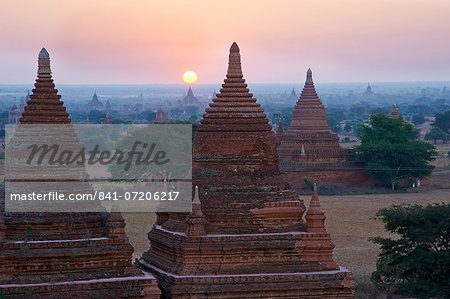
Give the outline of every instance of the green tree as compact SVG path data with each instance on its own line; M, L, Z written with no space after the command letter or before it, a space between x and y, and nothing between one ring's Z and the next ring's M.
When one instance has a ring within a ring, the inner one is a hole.
M443 131L447 133L447 135L450 134L450 110L448 110L442 113L436 113L435 116L435 120L432 125L435 127L439 128Z
M437 153L433 145L422 141L411 139L413 132L413 126L409 123L405 122L402 118L390 118L382 114L371 115L369 123L365 125L359 125L363 135L360 136L361 144L354 148L355 156L356 160L364 163L366 172L370 173L382 183L391 187L393 191L400 180L408 182L413 181L418 178L421 179L430 175L434 167L429 163L435 159Z
M412 123L417 126L418 125L425 123L425 119L424 115L420 114L416 114L412 116Z
M445 144L448 139L448 134L441 129L437 127L432 127L429 132L425 135L424 139L427 140L433 140L435 145L437 140L442 140Z
M407 205L395 206L381 210L376 214L383 222L387 231L397 235L393 238L383 238L379 237L371 239L374 243L381 245L381 252L377 264L376 271L372 273L371 279L374 284L391 294L395 293L422 298L449 298L450 292L450 204L437 204L424 206L416 205Z

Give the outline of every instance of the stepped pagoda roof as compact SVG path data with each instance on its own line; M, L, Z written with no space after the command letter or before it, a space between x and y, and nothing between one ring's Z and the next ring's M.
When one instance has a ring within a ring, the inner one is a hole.
M35 87L30 95L30 99L24 109L20 123L29 124L61 124L70 123L71 121L65 107L60 95L57 94L58 92L53 82L50 64L50 55L44 47L38 55L38 76L36 80Z

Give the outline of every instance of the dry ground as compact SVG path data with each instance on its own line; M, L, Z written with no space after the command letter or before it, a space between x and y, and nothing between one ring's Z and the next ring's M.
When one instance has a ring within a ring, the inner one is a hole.
M360 285L359 298L370 298L368 292L372 295L376 293L370 282L370 275L375 269L376 262L379 252L378 246L370 242L368 238L379 236L390 236L385 231L382 222L375 218L377 211L385 207L404 203L425 205L431 203L438 203L443 202L450 203L450 189L439 189L437 190L427 190L423 192L364 195L338 196L320 196L320 200L327 217L326 224L327 230L331 234L336 247L334 251L334 258L337 263L351 270L354 274L354 278Z

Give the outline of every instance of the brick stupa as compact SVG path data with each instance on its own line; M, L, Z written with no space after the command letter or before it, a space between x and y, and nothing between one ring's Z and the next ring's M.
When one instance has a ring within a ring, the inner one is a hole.
M155 118L154 123L164 123L166 122L165 117L165 115L163 111L161 106L160 106L156 113L156 114Z
M133 250L125 233L125 223L120 213L116 210L111 213L103 212L63 212L59 213L41 212L5 212L5 190L2 188L0 202L0 293L7 298L159 298L160 293L154 277L137 269L131 262ZM51 74L49 53L43 48L39 54L38 77L22 118L14 134L13 139L20 135L24 138L33 138L34 135L27 134L27 124L55 124L72 128L68 135L60 138L72 138L74 144L79 141L70 124L70 118L55 88ZM81 176L81 167L64 172L60 172L57 177L65 182ZM92 192L92 187L86 182L78 182L80 194ZM42 173L27 172L27 178L44 178ZM50 177L52 172L46 172ZM52 139L56 135L49 135Z
M324 217L317 207L307 213L306 221L302 218L306 207L280 175L276 152L276 138L269 124L263 109L249 91L242 74L239 48L234 42L230 49L228 71L220 92L209 106L194 138L193 159L193 181L196 187L192 210L189 214L159 213L156 223L149 234L151 246L140 261L141 265L152 272L157 278L164 298L351 298L354 288L351 273L335 264L332 259L333 243L324 228Z
M399 118L399 113L397 108L395 104L394 103L392 109L391 113L389 117L392 118Z
M321 100L318 96L314 85L311 69L308 69L305 84L299 99L296 104L293 111L291 124L282 135L278 147L278 152L280 163L280 170L286 172L288 181L292 184L299 187L304 187L304 177L310 177L323 184L337 184L350 186L373 185L373 179L362 170L363 166L357 163L350 161L352 156L350 150L342 148L339 143L339 137L331 129L327 123L327 119L326 112Z

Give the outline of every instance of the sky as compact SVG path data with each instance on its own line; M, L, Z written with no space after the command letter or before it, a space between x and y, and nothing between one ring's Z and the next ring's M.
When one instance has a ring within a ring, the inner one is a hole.
M182 83L182 74L190 69L198 74L198 83L220 83L226 72L229 47L233 41L237 42L241 50L244 75L248 82L261 83L304 82L306 69L311 67L316 82L381 82L414 81L450 81L450 0L229 0L225 1L211 0L166 0L162 1L146 0L0 0L0 84L29 84L35 81L38 51L44 46L50 53L54 78L57 84L127 84Z

